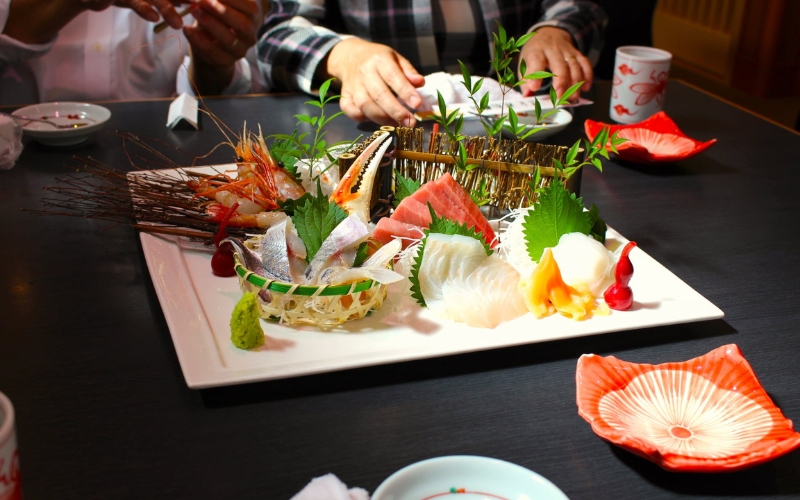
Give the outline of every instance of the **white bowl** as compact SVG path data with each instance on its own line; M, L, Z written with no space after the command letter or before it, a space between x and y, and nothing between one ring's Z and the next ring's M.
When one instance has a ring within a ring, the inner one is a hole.
M535 116L533 112L520 113L518 116L518 123L525 126L525 133L532 128L539 130L529 136L525 140L531 142L538 142L563 130L572 122L573 118L571 113L565 109L559 109L545 119L546 123L539 124L535 124ZM508 139L515 139L515 136L503 126L502 135ZM494 124L494 117L489 117L488 121ZM506 118L506 127L509 121Z
M410 465L394 473L380 484L372 496L372 500L421 500L429 498L450 497L448 493L457 494L458 500L483 500L489 498L493 500L568 500L565 494L549 481L538 474L518 465L497 459L477 456L446 456L426 460Z
M71 102L54 102L31 105L21 108L12 113L23 128L24 135L31 137L44 144L54 146L64 146L78 144L86 140L93 133L101 129L111 116L111 112L107 108L94 104ZM41 121L26 121L25 118L44 120L55 125L69 126L78 124L78 128L60 128Z

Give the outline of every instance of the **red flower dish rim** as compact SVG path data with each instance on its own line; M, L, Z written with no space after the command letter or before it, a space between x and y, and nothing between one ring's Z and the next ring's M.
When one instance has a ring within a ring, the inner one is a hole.
M617 148L619 157L624 160L644 164L675 162L691 157L705 150L718 140L714 139L704 142L696 140L685 135L667 115L664 111L660 111L649 118L638 123L622 125L614 125L587 119L584 124L585 132L590 141L601 131L603 127L608 127L610 134L622 129L643 128L659 134L670 134L687 139L695 145L691 151L681 154L673 154L667 155L651 153L644 147L629 140Z
M674 362L657 365L629 363L611 356L605 357L587 353L579 359L576 372L577 400L578 412L587 421L598 436L631 452L649 460L670 471L696 472L725 472L754 466L771 460L800 447L800 434L793 430L792 421L784 417L760 384L755 374L736 344L729 344L720 347L700 357L683 362ZM600 401L606 394L624 390L635 377L656 370L681 370L700 376L718 388L734 392L749 399L767 412L772 423L771 429L758 440L749 444L743 452L717 458L708 458L662 451L651 441L620 432L604 420L600 413Z

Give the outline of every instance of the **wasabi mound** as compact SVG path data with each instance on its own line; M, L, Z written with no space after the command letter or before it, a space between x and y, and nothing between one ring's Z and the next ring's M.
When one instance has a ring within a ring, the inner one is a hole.
M233 311L230 323L231 331L231 340L234 345L241 349L252 349L263 345L265 341L265 336L260 324L257 299L255 293L244 293L242 297L235 307Z

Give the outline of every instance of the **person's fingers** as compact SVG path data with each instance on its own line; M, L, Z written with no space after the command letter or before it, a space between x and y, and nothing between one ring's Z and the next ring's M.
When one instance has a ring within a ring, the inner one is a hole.
M580 90L585 92L590 90L592 86L593 76L593 69L591 63L588 58L587 58L581 54L577 58L580 65L582 69L584 83Z
M161 20L161 16L157 10L148 2L141 0L130 0L122 5L134 11L138 16L147 21L152 22L157 22Z
M236 33L229 28L226 24L216 17L208 12L197 4L198 6L192 8L191 14L196 20L198 25L210 35L212 39L217 41L220 47L230 47L236 44L237 38Z
M229 54L225 49L221 48L214 36L209 33L200 26L185 26L183 31L192 48L192 56L200 58L207 63L222 66L233 64L238 58Z
M379 76L397 96L401 100L413 108L419 107L422 103L422 99L415 87L409 80L408 76L409 72L418 74L411 64L404 58L398 55L398 65L394 66L390 64L382 64L378 66L377 70ZM394 111L394 103L390 101L397 101L393 95L385 95L387 90L385 85L374 90ZM389 115L396 116L388 108ZM383 106L382 101L376 100L379 105Z
M424 76L420 74L414 66L407 59L403 57L398 54L398 62L406 78L411 85L416 88L422 87L425 83Z
M553 78L552 84L555 89L558 96L560 96L569 86L570 79L571 77L570 66L563 54L558 48L549 48L544 51L547 58L547 65L555 76Z
M352 93L342 90L340 99L339 100L341 110L345 113L345 115L354 120L360 122L367 121L367 118L360 108L355 102Z
M217 19L228 28L233 30L239 38L249 46L255 44L256 40L256 33L259 26L256 17L258 10L257 4L252 0L204 0L198 3L202 9L212 17Z
M180 29L183 25L182 18L171 1L167 0L150 0L152 4L158 11L163 19L174 29Z
M565 82L566 86L565 91L570 87L575 84L582 81L586 81L582 66L576 56L570 54L566 54L565 58L570 69L570 76L569 80ZM571 96L570 100L574 100L578 98L580 94L580 89Z
M401 103L384 80L379 70L369 76L364 80L364 84L366 91L361 100L357 102L366 116L377 123L388 125L404 124L408 121L411 114L407 108Z
M526 56L525 54L526 68L526 73L529 74L538 71L544 71L547 67L547 58L541 50L530 50ZM532 95L542 87L542 80L537 79L535 80L526 80L522 87L522 92L525 97Z

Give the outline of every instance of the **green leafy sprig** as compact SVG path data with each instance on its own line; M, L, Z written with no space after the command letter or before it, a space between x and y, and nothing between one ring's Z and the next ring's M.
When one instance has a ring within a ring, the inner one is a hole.
M323 158L328 158L332 166L336 160L330 152L335 147L356 142L361 138L351 141L345 141L328 145L325 137L327 133L326 126L334 119L342 115L342 111L337 112L330 116L326 115L325 108L327 104L340 97L339 95L327 95L333 79L328 79L320 87L317 100L309 100L304 103L320 110L318 115L302 114L293 115L298 121L298 125L305 124L311 128L312 132L301 132L296 131L291 134L274 134L272 148L277 160L283 162L284 166L297 176L296 163L300 160L305 160L310 165ZM316 176L312 175L312 180L316 180Z
M318 185L317 196L308 195L304 203L295 205L294 214L291 218L300 238L305 245L307 253L307 261L311 261L319 250L322 244L330 234L348 215L338 204L328 200Z

